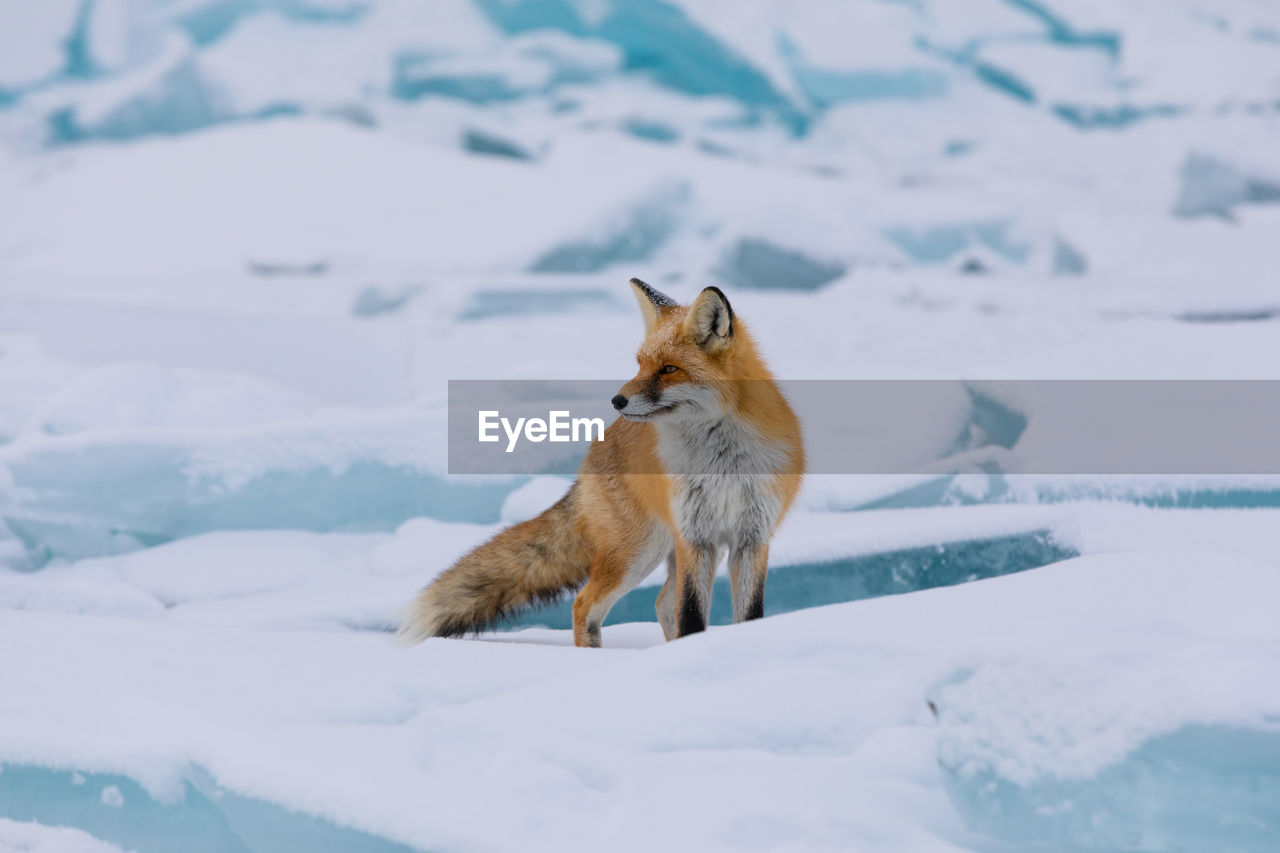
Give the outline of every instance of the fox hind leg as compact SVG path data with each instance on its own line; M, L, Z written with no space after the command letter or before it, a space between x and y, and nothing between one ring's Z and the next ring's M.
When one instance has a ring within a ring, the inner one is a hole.
M671 548L670 537L651 531L639 548L625 556L601 555L592 565L587 583L578 594L573 606L574 639L577 646L600 647L603 622L616 602L646 578Z
M573 629L575 646L600 648L602 644L601 638L603 621L614 604L627 590L624 582L626 573L613 561L598 560L592 565L588 582L578 593L573 604Z

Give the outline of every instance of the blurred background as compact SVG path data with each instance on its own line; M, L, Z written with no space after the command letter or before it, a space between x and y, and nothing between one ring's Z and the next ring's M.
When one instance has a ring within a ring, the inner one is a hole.
M710 0L58 0L0 5L0 521L0 558L15 567L123 551L221 528L391 529L412 516L493 522L513 485L445 476L443 403L448 378L627 378L640 328L625 281L635 274L685 300L712 282L729 292L783 378L1222 378L1274 375L1280 298L1280 7L1251 0L750 2ZM942 432L963 432L972 413L945 411Z
M413 516L493 522L513 485L446 476L443 400L448 378L627 378L640 327L625 281L635 274L684 299L712 282L729 291L782 378L1230 378L1274 375L1280 296L1280 8L1260 1L929 1L463 0L7 0L0 11L0 557L14 567L122 551L222 528L390 529ZM961 433L972 411L937 415Z
M411 517L494 522L515 484L446 476L443 395L448 378L626 378L641 329L625 281L635 274L685 300L713 282L729 292L783 378L1229 378L1275 374L1280 293L1280 7L1256 0L728 2L724 0L5 0L0 20L0 559L14 567L128 551L216 529L390 530ZM898 488L811 487L815 507L857 508ZM961 405L940 413L940 456L976 415Z

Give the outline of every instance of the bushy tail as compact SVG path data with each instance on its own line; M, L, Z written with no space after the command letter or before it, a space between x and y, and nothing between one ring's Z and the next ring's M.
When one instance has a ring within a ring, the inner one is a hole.
M412 642L439 636L458 636L484 629L526 607L553 600L586 582L591 559L588 544L578 531L576 486L553 506L535 518L507 528L460 559L428 585L410 607L399 630L399 639Z

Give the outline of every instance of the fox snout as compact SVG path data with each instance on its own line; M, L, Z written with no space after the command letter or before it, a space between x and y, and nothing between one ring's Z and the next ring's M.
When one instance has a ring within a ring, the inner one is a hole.
M611 403L615 409L625 417L647 414L660 405L654 396L641 389L630 389L624 385L612 399Z
M656 381L650 377L637 377L621 387L611 401L614 408L626 418L632 420L646 420L668 408L663 392Z

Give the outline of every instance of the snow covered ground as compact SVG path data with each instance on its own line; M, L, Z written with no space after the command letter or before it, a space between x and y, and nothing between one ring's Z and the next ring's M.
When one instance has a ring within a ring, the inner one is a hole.
M0 0L0 851L567 850L1275 851L1280 834L1280 476L1014 476L1003 462L1034 456L1061 417L1044 399L1005 400L997 430L970 395L994 379L1280 379L1280 6L1256 0L912 0L604 0ZM564 478L449 474L445 409L448 379L628 379L641 327L625 282L636 275L685 300L711 282L724 288L781 378L954 381L956 399L907 429L931 460L981 427L991 456L942 459L912 475L813 476L775 542L765 620L683 640L664 645L651 611L658 575L617 604L600 652L571 649L565 607L548 607L481 639L396 647L388 631L416 589L499 526L540 512L567 488Z

